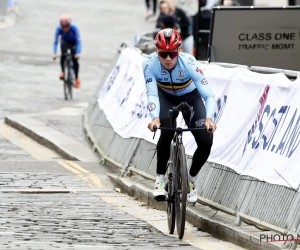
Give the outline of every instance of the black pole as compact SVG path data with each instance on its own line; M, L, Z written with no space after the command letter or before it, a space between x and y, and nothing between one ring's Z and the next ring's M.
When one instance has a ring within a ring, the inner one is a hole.
M198 3L198 9L197 18L193 19L196 20L196 24L193 24L196 26L195 30L197 31L195 35L196 35L195 42L196 40L196 55L195 57L198 61L199 59L199 25L201 14L201 0L199 0Z
M296 0L290 0L288 1L290 6L295 6L296 4Z

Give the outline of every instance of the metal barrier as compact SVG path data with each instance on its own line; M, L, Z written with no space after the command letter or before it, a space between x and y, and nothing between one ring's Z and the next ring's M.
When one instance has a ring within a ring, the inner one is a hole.
M240 225L241 221L255 226L263 230L268 229L284 234L300 234L300 193L286 187L267 183L248 176L241 176L228 167L210 162L207 162L202 168L199 173L196 180L198 195L198 202L236 216L236 225ZM109 73L115 64L124 45L118 52L106 74L103 78L96 93L94 102L90 104L85 113L85 128L89 137L94 144L94 148L102 155L103 161L107 160L121 168L120 176L129 175L132 171L150 179L155 180L156 166L156 145L137 138L125 139L116 134L113 129L107 121L104 114L97 104L98 94ZM282 72L291 79L299 77L299 72L277 69L257 67L252 66L249 70L262 73L275 73ZM285 242L284 248L296 249L297 242ZM213 63L225 67L240 67L240 65L217 63ZM192 157L188 155L187 160L188 167L191 167Z

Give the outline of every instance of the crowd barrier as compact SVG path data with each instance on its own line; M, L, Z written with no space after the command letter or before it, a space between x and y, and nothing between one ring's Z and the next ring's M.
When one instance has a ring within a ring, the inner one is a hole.
M297 96L299 88L298 72L279 69L268 69L230 64L200 62L201 67L212 86L214 92L218 98L218 110L215 116L218 125L211 156L198 174L197 180L198 202L236 216L236 225L240 225L242 221L262 229L269 229L284 234L300 235L300 227L299 160L299 136L300 132ZM128 48L122 44L110 67L105 74L94 95L94 99L85 112L85 126L88 136L94 143L94 148L103 156L103 161L107 160L119 167L121 176L135 172L150 179L155 180L156 158L156 153L155 149L158 136L153 140L153 134L146 129L149 118L147 111L145 88L142 78L141 62L146 55L136 48ZM190 136L184 134L184 141L188 154L187 158L188 168L191 164L191 156L195 147ZM295 249L297 242L286 242L285 247ZM230 112L225 113L228 109L233 111L230 119ZM238 95L244 87L244 95ZM249 120L249 113L255 119ZM238 103L234 103L231 99L236 99ZM180 124L183 117L178 117ZM246 135L245 139L240 135ZM257 100L256 104L251 102ZM264 145L266 141L270 143Z

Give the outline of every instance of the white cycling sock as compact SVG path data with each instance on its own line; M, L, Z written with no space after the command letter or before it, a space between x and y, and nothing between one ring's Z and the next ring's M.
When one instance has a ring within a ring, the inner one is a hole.
M195 179L196 177L191 176L189 172L188 174L188 181L191 182L195 182Z
M165 175L157 175L156 178L156 182L164 182L165 180Z

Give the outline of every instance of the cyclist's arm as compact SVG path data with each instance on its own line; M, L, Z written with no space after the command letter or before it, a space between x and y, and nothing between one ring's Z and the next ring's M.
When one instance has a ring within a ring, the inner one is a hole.
M216 102L214 94L213 94L209 84L203 73L200 69L200 67L198 63L195 58L191 56L194 62L190 64L186 64L186 66L190 76L192 79L197 89L202 97L205 101L206 111L206 118L211 118L209 119L213 120L216 109Z
M55 36L53 46L53 54L56 54L57 52L58 38L60 34L61 30L60 26L58 26L55 32Z
M160 108L160 104L158 94L158 89L156 81L156 77L152 68L151 62L147 58L143 63L143 69L145 82L147 91L148 105L148 109L152 120L155 118L159 118Z
M81 39L79 29L75 26L74 25L75 30L76 44L76 54L80 54L81 52Z

